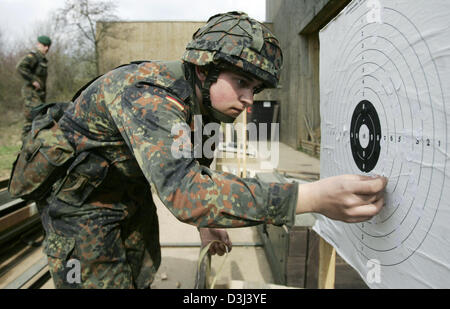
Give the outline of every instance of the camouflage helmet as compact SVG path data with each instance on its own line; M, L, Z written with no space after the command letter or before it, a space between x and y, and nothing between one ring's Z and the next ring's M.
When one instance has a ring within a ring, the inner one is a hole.
M225 63L251 74L263 81L266 87L275 88L278 83L282 66L282 53L280 45L275 36L261 23L251 18L247 14L240 12L231 12L212 16L208 21L206 25L196 31L193 36L193 40L187 45L186 50L182 58L186 62L201 66L213 64Z

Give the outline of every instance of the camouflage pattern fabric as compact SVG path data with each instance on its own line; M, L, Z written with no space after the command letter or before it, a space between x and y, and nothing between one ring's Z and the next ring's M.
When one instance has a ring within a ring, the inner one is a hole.
M191 83L170 69L168 64L159 62L146 62L139 64L132 64L113 70L92 83L66 111L59 124L65 135L81 157L89 155L73 163L67 177L61 181L53 195L41 209L43 224L47 232L46 249L56 287L70 287L64 279L67 271L66 263L70 259L81 260L81 283L72 287L113 288L146 288L151 282L153 273L158 269L160 262L160 250L156 212L150 189L157 194L166 207L182 222L201 227L220 227L229 228L251 226L263 223L288 226L294 223L298 184L263 183L255 179L243 179L228 173L214 171L202 165L193 156L176 158L172 154L172 147L181 136L172 132L173 126L183 124L192 126L193 115L199 108L192 95Z
M152 282L161 260L159 248L158 222L156 214L156 208L151 199L149 187L146 191L133 191L140 188L130 186L126 189L117 191L117 186L112 188L106 184L93 197L94 201L87 202L80 206L74 206L55 199L41 209L43 223L46 230L46 236L44 251L48 257L50 271L56 288L148 288ZM72 269L68 265L69 261L74 259L81 265L79 282L71 282L68 278L68 272Z
M29 53L17 64L17 70L25 81L24 85L21 92L24 103L24 110L25 124L23 130L22 138L23 140L31 128L31 123L33 119L32 109L41 107L45 102L46 94L47 66L48 62L44 54L39 51L34 51ZM36 81L40 83L41 88L37 89L31 84Z
M46 113L38 116L32 121L32 128L25 138L20 152L13 166L8 188L9 192L12 197L19 197L28 200L41 200L49 193L55 181L65 174L65 170L74 156L74 151L56 122L62 112L66 104L60 103L54 103L48 108Z
M193 40L188 44L182 59L190 63L201 66L207 65L212 63L225 62L233 66L251 74L265 82L266 87L270 87L275 88L279 82L282 66L283 58L280 44L274 35L262 24L251 18L247 14L240 12L228 12L230 13L220 14L211 17L206 25L198 30L193 36Z

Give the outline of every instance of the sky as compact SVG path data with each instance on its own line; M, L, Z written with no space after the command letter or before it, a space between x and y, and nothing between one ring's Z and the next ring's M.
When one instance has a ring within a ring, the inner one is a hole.
M211 16L217 13L225 12L235 10L244 11L254 18L261 21L265 21L265 4L266 0L117 0L118 7L116 14L121 20L136 21L173 20L196 21L205 21ZM63 6L64 1L60 0L0 0L0 30L7 40L19 39L28 36L32 33L31 28L38 23L47 19L50 12Z

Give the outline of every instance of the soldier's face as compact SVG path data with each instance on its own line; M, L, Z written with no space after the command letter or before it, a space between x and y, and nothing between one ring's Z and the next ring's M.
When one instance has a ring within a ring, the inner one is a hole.
M262 82L244 74L228 71L222 71L219 76L216 83L211 85L210 91L211 105L217 110L229 116L236 117L247 107L253 104L253 99L255 90L262 85Z
M37 45L38 50L40 50L44 55L48 53L50 47L42 44L38 42Z

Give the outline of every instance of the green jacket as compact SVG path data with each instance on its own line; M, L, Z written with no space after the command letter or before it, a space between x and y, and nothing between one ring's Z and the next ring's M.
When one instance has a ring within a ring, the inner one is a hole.
M26 82L26 86L30 86L35 81L39 82L41 87L40 92L46 93L46 83L48 72L48 62L44 54L39 51L31 51L17 64L17 69L19 73Z

